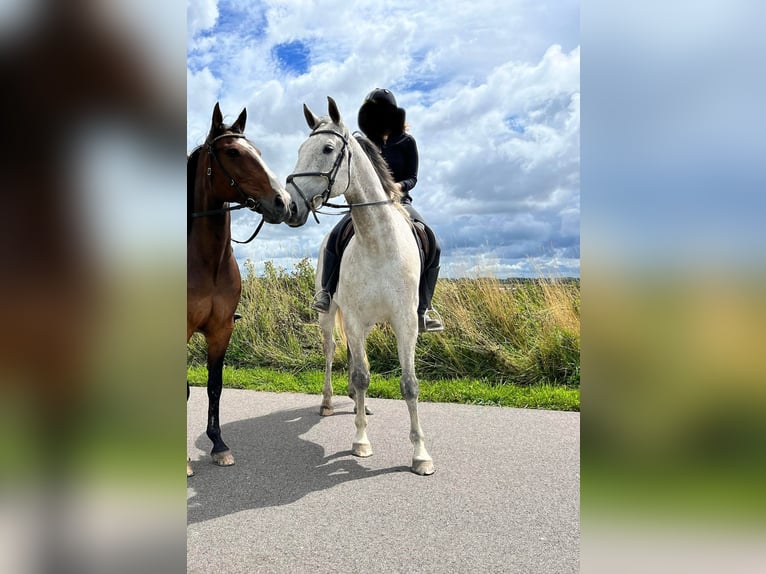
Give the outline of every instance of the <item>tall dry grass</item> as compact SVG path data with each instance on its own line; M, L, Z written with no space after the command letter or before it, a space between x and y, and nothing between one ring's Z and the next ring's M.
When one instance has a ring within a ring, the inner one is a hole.
M521 384L548 383L573 386L580 384L580 281L551 279L503 281L486 277L473 279L439 280L433 302L445 321L445 331L420 336L416 352L416 366L420 377L438 379L465 377L482 379L491 384ZM324 365L316 312L310 309L314 288L314 269L305 258L290 271L276 267L267 261L263 275L255 276L253 264L247 263L239 312L244 316L236 325L227 356L227 364L239 367L270 367L295 372L308 369L321 369ZM371 369L378 373L396 373L399 367L394 334L389 325L379 325L370 334L367 347ZM189 364L204 364L204 340L196 334L189 348ZM339 344L334 362L339 369L347 367L346 350Z

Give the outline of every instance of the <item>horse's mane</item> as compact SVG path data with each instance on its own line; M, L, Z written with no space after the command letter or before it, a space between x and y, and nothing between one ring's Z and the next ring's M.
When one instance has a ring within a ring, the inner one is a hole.
M361 134L355 133L354 135L373 166L382 184L384 190L389 198L393 200L395 204L399 204L403 194L397 187L392 175L389 167L376 145L370 140Z
M191 231L193 220L192 216L194 201L194 192L196 172L202 146L199 146L193 150L187 159L187 239Z

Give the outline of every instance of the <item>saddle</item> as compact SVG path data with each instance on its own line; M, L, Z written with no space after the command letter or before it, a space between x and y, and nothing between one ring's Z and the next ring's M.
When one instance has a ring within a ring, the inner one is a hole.
M426 269L431 262L434 254L435 237L430 227L420 220L414 220L410 220L412 230L418 246L421 264L421 270ZM339 258L341 258L344 251L354 234L353 220L349 217L342 226L337 235L335 248Z

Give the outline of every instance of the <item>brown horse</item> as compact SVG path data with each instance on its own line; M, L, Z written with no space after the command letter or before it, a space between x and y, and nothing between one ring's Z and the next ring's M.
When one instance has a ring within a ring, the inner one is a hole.
M218 103L213 112L211 129L204 144L193 151L187 161L187 344L194 332L201 332L206 337L208 378L207 385L209 402L207 434L213 444L212 453L213 462L223 467L234 464L234 457L221 437L219 417L223 362L234 326L234 314L241 295L241 277L231 244L230 210L246 207L258 212L267 223L282 223L289 215L289 197L278 180L260 157L260 153L243 135L246 119L246 109L231 126L225 126ZM194 473L187 462L187 477Z

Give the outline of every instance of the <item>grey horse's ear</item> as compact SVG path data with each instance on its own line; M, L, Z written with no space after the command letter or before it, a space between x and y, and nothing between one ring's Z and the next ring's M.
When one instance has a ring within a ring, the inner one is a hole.
M337 125L341 125L342 121L341 116L336 103L332 97L328 96L328 109L331 120Z
M304 102L303 107L304 115L306 119L308 125L311 130L315 129L319 122L319 118L313 114L313 113Z
M231 127L232 130L240 133L244 133L247 115L246 108L243 108L242 112L234 123Z

